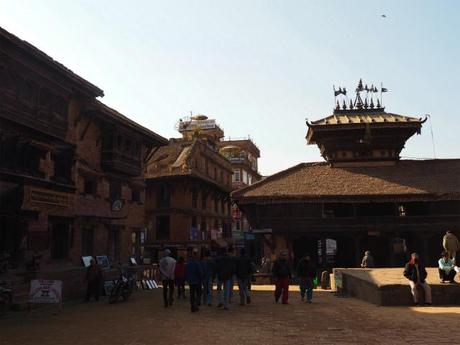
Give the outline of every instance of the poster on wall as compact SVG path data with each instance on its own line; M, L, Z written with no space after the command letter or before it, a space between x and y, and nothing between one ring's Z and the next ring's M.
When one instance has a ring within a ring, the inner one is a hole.
M31 281L31 286L29 296L29 302L34 303L62 303L62 281L58 280L50 280L36 279Z

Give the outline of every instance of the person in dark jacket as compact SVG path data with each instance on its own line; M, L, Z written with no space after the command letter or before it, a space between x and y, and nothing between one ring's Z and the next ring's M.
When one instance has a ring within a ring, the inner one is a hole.
M217 307L219 308L223 307L224 310L228 310L228 307L230 300L232 278L235 273L235 262L233 258L229 256L225 248L221 250L221 255L216 261L216 273L218 289L217 293L218 305ZM222 292L223 294L223 301L222 298Z
M289 288L289 284L291 277L291 272L290 265L288 259L288 251L282 251L278 259L274 263L272 269L272 276L275 282L275 301L277 304L282 293L282 304L288 304Z
M427 273L425 268L420 262L419 257L417 253L412 253L410 261L405 265L404 276L408 279L411 288L411 292L413 296L414 302L417 306L419 303L419 288L423 288L425 295L425 304L430 306L432 302L431 295L431 288L426 282Z
M202 288L202 281L203 275L202 266L198 258L198 251L193 250L187 261L185 269L186 275L186 279L189 286L190 292L191 313L199 311L199 307L201 299Z
M91 259L90 264L87 270L85 278L87 283L87 291L85 301L88 302L91 296L95 296L94 297L97 302L99 299L100 290L102 285L102 271L100 267L94 259Z
M212 296L213 282L215 275L215 269L216 271L215 263L211 256L210 252L207 249L204 253L203 258L201 262L203 270L203 294L202 298L203 302L203 306L204 305L212 306Z
M306 296L306 302L311 304L313 295L313 280L316 274L316 270L310 258L309 254L306 254L298 263L296 272L299 279L299 284L302 302L305 301L305 294Z
M185 291L185 264L184 259L183 257L179 257L177 262L176 263L174 273L175 283L177 288L178 294L178 299L182 298L184 299L186 298Z
M236 275L238 283L239 292L240 298L240 305L250 304L251 302L250 292L249 289L251 276L253 272L253 267L252 260L247 256L244 247L240 251L240 256L236 259L235 263L236 267Z

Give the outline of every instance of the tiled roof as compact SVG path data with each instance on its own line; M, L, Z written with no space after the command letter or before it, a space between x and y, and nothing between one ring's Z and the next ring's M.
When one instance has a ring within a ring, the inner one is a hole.
M96 97L99 96L105 96L102 90L93 84L89 82L72 71L33 45L26 41L21 39L0 27L0 36L7 40L27 53L32 55L39 60L47 64L47 65L64 74L73 81L79 84L91 92L92 95Z
M161 147L152 155L147 164L147 171L146 178L151 179L160 177L171 176L190 175L192 171L190 166L187 161L195 143L196 142L183 142L172 139L168 145Z
M229 186L225 186L207 176L198 169L193 167L190 160L197 145L206 145L197 139L190 141L184 141L180 139L170 139L170 145L159 147L147 163L147 171L145 177L148 180L167 177L192 176L208 182L217 186L222 189L230 191L231 187ZM231 170L231 164L223 157L219 153L215 152L215 159L220 161L230 172Z
M369 110L371 111L366 111L343 113L337 113L316 121L313 121L309 124L314 126L321 125L353 124L380 123L420 123L423 121L421 118L417 118L400 115L391 113L387 113L383 111L378 111L378 112Z
M131 119L112 108L111 108L98 100L94 100L94 102L99 109L106 115L109 116L116 121L120 122L140 133L158 142L159 144L164 145L168 144L168 140L165 138L145 127L132 120Z
M444 199L455 199L460 200L460 159L442 159L440 160L400 160L395 165L383 166L332 167L326 163L302 163L284 171L280 172L250 186L234 192L232 196L237 200L243 203L254 199L270 201L275 199L334 200L349 200L358 198L366 200L380 199L417 199L424 200L433 198Z

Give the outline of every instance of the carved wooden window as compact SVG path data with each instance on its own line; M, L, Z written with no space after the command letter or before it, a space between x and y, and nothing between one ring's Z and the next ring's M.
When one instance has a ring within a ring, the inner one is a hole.
M192 208L197 208L198 206L197 207L198 199L198 191L195 189L193 189L192 192Z
M202 192L202 209L205 210L206 210L207 206L207 197L206 193Z
M141 192L139 188L132 188L132 201L135 202L141 202Z
M116 200L120 200L122 195L122 185L120 180L116 179L112 179L110 182L109 191L110 195L110 199L113 201Z
M94 178L88 177L84 177L84 193L87 194L92 195L96 195L97 191L97 180Z
M91 256L93 255L94 241L94 229L92 228L83 228L82 231L81 235L82 249L82 256Z
M217 196L215 196L214 203L214 210L217 214L218 212L218 205L219 205Z
M170 207L170 197L171 199L170 191L168 187L164 185L162 185L159 189L157 201L158 208L166 208Z

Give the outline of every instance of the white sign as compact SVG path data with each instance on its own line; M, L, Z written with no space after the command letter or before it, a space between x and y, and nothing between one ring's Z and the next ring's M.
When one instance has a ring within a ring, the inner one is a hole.
M34 280L31 280L31 287L29 297L29 301L32 303L62 303L62 281L58 280L49 280L38 279Z
M214 119L209 119L211 120L194 120L181 122L179 126L179 130L192 130L196 128L205 129L211 129L216 128L216 123Z
M336 255L337 249L337 244L336 240L330 239L326 239L326 255Z

